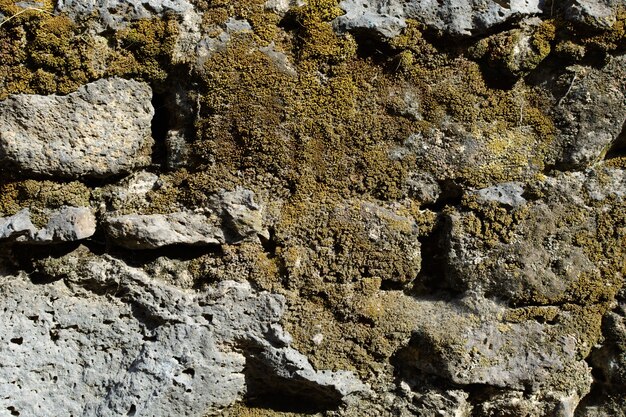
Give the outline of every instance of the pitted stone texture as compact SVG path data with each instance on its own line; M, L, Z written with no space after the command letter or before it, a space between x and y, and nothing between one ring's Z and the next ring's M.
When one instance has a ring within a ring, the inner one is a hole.
M269 233L263 222L263 207L255 201L255 194L251 191L240 187L230 191L223 190L207 198L206 205L194 212L188 210L163 214L119 214L112 211L105 216L105 230L114 243L130 249L152 249L170 245L213 245L225 243L237 243L259 235L269 239ZM148 204L145 198L146 193L159 185L160 181L157 177L146 173L127 178L120 187L113 187L112 195L115 205L124 210L124 204L131 204L137 208Z
M127 25L130 21L145 18L150 18L156 16L161 16L168 12L181 14L193 10L192 4L186 0L85 0L57 0L56 10L67 14L74 19L78 19L87 17L96 11L100 20L105 22L106 26L112 29L119 29Z
M550 304L565 302L579 302L580 293L578 289L587 279L611 289L611 277L602 274L600 266L593 260L580 243L583 235L595 242L598 238L598 220L611 205L623 204L626 176L623 170L613 169L599 169L585 173L566 173L553 177L547 177L536 185L544 197L523 202L519 193L514 197L503 195L485 200L485 192L474 197L480 205L500 212L503 216L493 228L481 232L480 227L488 222L481 218L480 212L454 210L445 214L446 230L444 238L444 251L446 255L446 277L445 284L458 291L478 292L521 304L528 302ZM503 227L500 232L496 227Z
M35 228L30 219L30 212L27 208L22 210L11 216L0 218L0 240L15 238L22 236L31 236L35 232Z
M619 136L626 123L626 56L612 57L610 62L601 69L597 69L585 67L572 67L568 77L566 90L557 105L554 116L556 125L559 130L557 140L562 143L563 153L559 162L564 168L580 170L586 168L602 159Z
M514 207L523 205L527 202L523 197L524 189L522 184L517 182L510 182L508 183L498 184L494 186L485 188L472 192L472 194L476 195L479 200L485 202L496 202L507 206Z
M563 3L566 5L565 12L566 19L579 23L581 23L599 29L608 29L616 22L616 18L618 7L623 7L623 0L570 0Z
M1 346L4 353L0 361L0 406L4 411L10 407L24 415L44 417L66 415L98 417L127 415L164 416L194 416L215 415L222 408L242 399L247 387L246 347L254 344L255 350L275 359L266 361L267 372L288 379L301 378L320 392L340 397L367 388L348 372L316 372L304 357L288 346L289 338L277 324L284 309L283 296L254 292L248 284L227 281L202 291L184 290L155 281L141 271L109 257L95 257L80 249L76 253L54 260L44 270L64 279L45 285L34 285L26 275L0 278L2 287L1 302L7 308L0 311Z
M60 209L54 210L43 210L42 214L48 218L47 224L42 228L38 229L31 221L31 213L29 209L24 209L12 216L0 218L0 240L6 239L18 242L33 243L53 243L70 242L85 239L90 237L96 232L96 219L90 208L86 207L61 207Z
M108 236L118 245L131 249L151 249L176 244L199 245L220 244L224 242L224 235L219 224L219 219L214 216L212 219L204 215L190 212L178 212L174 213L141 215L134 214L106 217L106 228Z
M14 95L0 103L0 161L24 173L69 178L94 177L103 178L128 172L151 163L151 121L154 111L151 104L152 92L146 83L118 78L102 79L84 86L77 91L66 96Z
M390 0L345 0L340 3L340 7L346 11L346 15L341 16L335 20L337 28L344 31L367 31L388 38L397 36L406 25L406 19L416 19L431 29L439 31L447 35L458 36L477 35L485 32L495 26L513 18L528 16L542 12L543 2L539 0L506 0L502 1L488 0L412 0L408 1Z
M85 239L92 236L96 230L96 219L90 208L86 207L63 207L50 215L47 225L42 229L38 231L34 237L34 241L43 243L48 242L67 242Z
M229 241L239 241L249 236L258 234L269 239L269 233L263 224L263 207L255 202L255 195L252 191L239 187L232 191L224 191L220 193L220 203L225 227L230 234Z
M408 346L398 354L398 363L404 376L411 375L412 369L438 376L459 385L484 384L502 389L541 392L559 391L568 399L574 392L578 400L588 392L591 382L591 370L582 358L588 353L589 347L580 341L575 327L569 328L567 323L575 322L574 314L562 311L556 325L529 320L510 322L505 318L513 311L491 301L473 295L452 302L419 300L417 304L421 319Z

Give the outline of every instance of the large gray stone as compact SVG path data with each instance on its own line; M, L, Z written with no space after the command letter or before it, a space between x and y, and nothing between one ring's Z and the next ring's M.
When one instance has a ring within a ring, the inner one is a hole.
M168 12L183 14L194 9L192 5L188 0L73 0L60 0L56 2L56 9L68 15L74 19L79 19L87 17L95 12L102 21L111 29L119 29L125 26L133 20L149 18L157 16L161 16Z
M559 129L557 139L561 144L563 152L559 162L562 167L569 169L583 169L601 160L619 136L626 122L626 55L617 57L613 57L607 65L600 69L584 67L573 67L567 77L565 91L558 101L554 114L555 123Z
M537 14L542 11L543 4L541 0L417 0L402 1L398 0L344 0L339 5L347 12L334 21L338 29L346 31L367 31L388 38L398 35L406 25L406 19L414 19L424 24L430 29L439 31L447 35L458 36L477 35L486 32L493 27L512 19Z
M572 395L578 402L589 390L591 382L591 370L582 358L590 348L580 341L575 327L568 327L576 320L571 313L561 312L558 324L546 324L533 320L509 321L505 318L513 311L487 299L472 295L452 302L419 300L417 304L421 319L408 346L399 353L397 362L403 375L410 375L411 370L436 375L458 385L481 384L508 390L527 390L534 393L561 392L561 398L571 400Z
M565 15L567 19L575 22L584 24L599 29L608 29L616 22L617 12L619 7L623 7L623 0L570 0L565 2Z
M91 237L96 232L96 218L89 207L62 207L56 210L40 210L39 216L47 217L47 224L41 228L37 228L30 219L32 215L30 209L24 209L12 216L0 218L0 240L9 240L18 242L39 244L48 243L77 241Z
M107 233L114 243L130 249L152 249L175 244L198 245L220 244L224 242L224 234L220 227L219 219L215 217L211 218L204 215L190 212L177 212L166 214L149 214L145 215L133 214L116 216L112 215L107 217L105 222Z
M102 79L84 86L77 91L66 96L14 95L0 103L0 161L23 173L71 178L90 177L105 177L125 173L150 164L153 140L151 136L151 121L154 111L151 103L152 91L146 83L118 78Z
M184 290L153 280L140 269L131 268L107 256L94 257L81 248L78 252L59 259L49 259L42 267L42 271L65 279L45 285L34 285L26 275L0 277L1 302L5 309L0 309L1 348L0 364L0 410L14 410L25 416L52 416L69 415L90 417L127 415L148 416L194 416L215 415L224 407L242 399L250 388L249 381L259 375L250 373L264 371L264 377L273 378L273 387L282 386L306 396L308 388L320 398L327 396L340 400L347 395L365 391L367 387L349 372L315 371L306 358L289 346L290 338L278 324L284 308L284 297L264 292L254 292L247 283L226 281L202 291Z
M255 201L255 194L251 191L240 187L230 191L223 190L207 199L205 207L201 207L195 212L187 210L161 214L120 214L114 211L105 215L105 230L114 243L130 249L152 249L175 244L190 245L207 245L239 242L259 235L269 239L269 234L263 223L263 207ZM112 187L111 196L113 205L123 210L127 204L140 209L149 204L146 199L146 193L158 186L159 180L156 176L142 172L125 179L121 186Z

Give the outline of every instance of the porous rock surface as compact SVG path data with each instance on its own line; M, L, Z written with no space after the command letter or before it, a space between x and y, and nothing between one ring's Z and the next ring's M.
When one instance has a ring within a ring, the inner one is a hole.
M43 215L47 218L47 222L42 228L38 228L32 223L30 209L24 209L12 216L0 218L0 239L5 239L20 242L37 243L70 242L85 239L90 237L95 233L96 227L96 219L90 208L86 207L63 207L57 210L49 211Z
M152 93L148 85L137 81L113 78L100 80L82 87L77 91L65 96L14 95L0 103L0 161L22 171L34 174L70 178L93 177L104 177L121 174L149 164L152 143L150 124L154 111L150 102Z
M0 1L0 416L330 416L581 417L622 415L626 405L626 129L626 8L621 0L444 0L40 1Z
M344 30L364 30L374 32L386 37L397 36L406 25L406 19L416 19L430 28L453 36L466 35L474 35L486 32L492 27L515 17L522 17L540 13L544 3L539 0L507 0L503 1L485 0L445 0L441 1L429 0L393 1L379 0L345 0L340 3L340 7L346 9L346 14L337 20L338 27Z
M2 285L11 287L2 293L2 304L12 309L2 313L2 330L8 342L2 365L8 376L1 389L3 409L15 409L26 415L54 416L67 413L84 416L106 416L131 414L163 416L212 414L242 397L248 378L281 378L291 382L294 390L312 387L330 395L343 396L368 389L350 373L316 372L305 358L289 346L289 338L277 323L284 310L284 297L263 292L257 293L246 283L225 281L202 292L186 291L154 281L143 272L108 257L78 256L69 254L53 270L49 264L45 269L64 275L64 279L42 287L34 284L24 275L3 277ZM253 375L262 370L252 369L245 355L255 355L266 375Z

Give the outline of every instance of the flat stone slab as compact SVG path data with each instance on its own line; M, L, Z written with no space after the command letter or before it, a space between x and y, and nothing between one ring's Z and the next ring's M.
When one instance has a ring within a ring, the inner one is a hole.
M152 94L151 88L146 83L118 78L109 78L93 82L66 96L50 95L13 95L0 103L0 161L24 173L69 178L93 177L102 178L121 174L151 164L151 148L154 142L151 136L151 122L154 112L151 102Z
M25 243L56 243L77 241L91 237L96 231L97 220L89 207L63 207L56 210L45 210L43 214L48 218L46 225L38 229L31 221L32 215L29 209L24 209L13 215L0 218L0 240L10 240Z

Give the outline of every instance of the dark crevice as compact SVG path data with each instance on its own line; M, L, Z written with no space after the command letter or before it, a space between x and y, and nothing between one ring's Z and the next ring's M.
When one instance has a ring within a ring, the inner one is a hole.
M435 226L430 234L419 238L421 246L421 266L420 271L417 277L408 293L414 296L422 296L428 294L432 294L433 289L442 289L442 282L446 276L445 259L446 261L445 239L448 229L444 218L440 216Z
M610 147L606 154L605 159L608 160L617 158L626 157L626 122L622 125L622 129L620 133Z
M449 206L456 206L460 205L464 194L463 186L451 179L438 181L441 192L439 196L435 202L430 204L425 204L421 207L436 212L440 212Z
M400 281L388 280L382 280L380 287L380 290L387 291L399 291L404 289L405 287L405 283Z
M14 338L10 339L10 342L14 344L21 345L23 344L23 338L21 337L17 337L19 338Z
M165 166L167 159L166 139L170 127L171 115L170 102L172 99L166 94L153 93L152 104L154 108L154 115L151 124L151 128L152 136L155 141L152 154L152 163L157 166Z
M323 386L304 379L292 378L287 378L276 374L274 367L267 363L270 361L263 356L267 354L262 348L253 345L245 344L241 347L246 358L245 376L247 391L245 399L246 405L253 408L268 409L280 412L288 412L306 414L313 414L325 411L338 409L341 404L342 395L332 387Z

